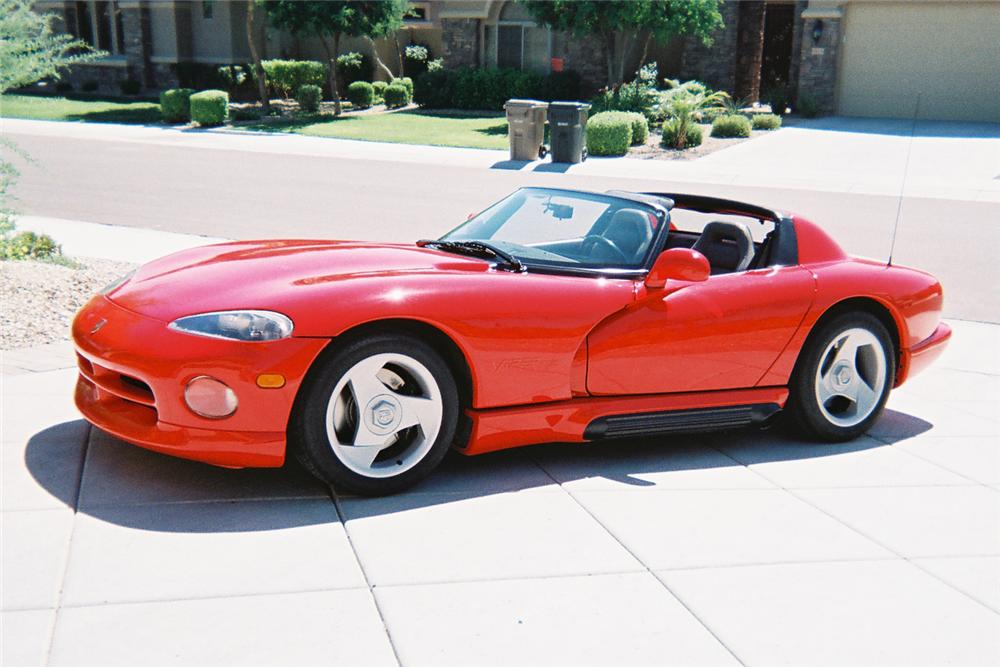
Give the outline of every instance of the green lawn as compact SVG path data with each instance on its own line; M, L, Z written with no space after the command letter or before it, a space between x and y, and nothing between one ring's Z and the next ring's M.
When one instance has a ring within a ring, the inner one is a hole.
M94 99L69 99L62 97L51 97L13 94L0 97L0 117L48 120L120 123L155 123L161 120L158 103L144 101L128 102Z
M394 113L370 114L337 118L327 117L315 117L293 121L263 122L239 126L243 129L254 129L275 132L292 132L304 135L396 143L495 149L506 149L508 145L506 119L500 114L490 116L412 111Z

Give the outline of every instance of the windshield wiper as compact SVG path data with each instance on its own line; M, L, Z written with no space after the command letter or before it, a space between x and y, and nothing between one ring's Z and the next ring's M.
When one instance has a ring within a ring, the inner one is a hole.
M477 240L465 241L456 241L423 239L416 242L417 247L432 247L442 250L479 257L485 257L498 260L497 264L498 268L515 272L521 272L525 270L524 264L513 255L489 243Z

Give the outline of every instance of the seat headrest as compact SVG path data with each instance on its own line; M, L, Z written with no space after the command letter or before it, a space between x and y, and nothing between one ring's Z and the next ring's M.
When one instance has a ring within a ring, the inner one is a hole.
M602 235L614 243L626 256L631 261L638 261L645 252L652 237L652 231L648 216L638 210L625 208L616 212Z
M754 255L754 248L752 235L747 225L729 222L713 221L706 225L701 235L695 243L693 249L705 255L714 273L723 272L736 272L745 270L749 267Z

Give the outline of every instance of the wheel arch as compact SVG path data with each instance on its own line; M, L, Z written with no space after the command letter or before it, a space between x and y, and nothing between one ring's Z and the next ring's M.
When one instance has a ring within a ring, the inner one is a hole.
M814 321L804 342L799 349L792 375L798 372L805 351L809 349L817 334L825 323L836 317L849 312L865 312L875 316L885 327L893 344L893 354L898 377L902 356L903 324L901 318L890 305L877 298L870 296L856 296L843 299L827 307L821 315Z

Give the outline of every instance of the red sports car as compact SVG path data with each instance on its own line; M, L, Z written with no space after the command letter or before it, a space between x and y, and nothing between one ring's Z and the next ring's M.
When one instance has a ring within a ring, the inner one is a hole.
M451 446L468 455L548 441L574 442L761 425L784 411L811 437L836 441L855 438L878 419L891 389L938 357L951 333L941 320L942 288L934 277L919 271L848 256L822 229L800 217L728 200L682 194L578 191L531 187L516 191L439 239L400 244L302 240L232 242L184 251L147 264L104 290L81 309L72 328L81 368L75 401L90 423L125 440L155 451L227 467L282 466L289 447L314 474L339 488L365 494L394 493L431 473Z

